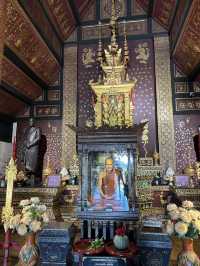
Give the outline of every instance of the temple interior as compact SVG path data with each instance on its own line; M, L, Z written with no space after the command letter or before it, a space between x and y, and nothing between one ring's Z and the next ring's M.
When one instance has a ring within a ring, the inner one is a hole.
M0 232L0 265L32 266L36 265L107 266L200 266L200 246L199 242L200 228L200 0L5 0L0 0L0 209L1 213Z

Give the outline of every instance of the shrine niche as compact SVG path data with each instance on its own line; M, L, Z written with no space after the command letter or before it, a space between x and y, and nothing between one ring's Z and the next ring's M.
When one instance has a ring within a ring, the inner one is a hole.
M122 222L128 228L129 226L133 228L138 219L138 210L136 206L135 183L137 148L138 139L144 124L138 125L134 124L133 117L133 110L132 97L136 82L136 78L129 80L128 70L129 52L126 35L126 30L124 24L124 48L120 48L117 42L117 18L115 8L115 1L112 1L112 12L110 25L111 31L111 41L107 49L102 50L101 33L101 24L99 24L99 40L97 56L98 77L98 81L90 81L89 84L93 93L94 105L94 122L88 120L85 128L78 128L70 127L76 131L77 137L77 148L80 160L81 176L81 190L80 207L78 208L77 215L81 223L81 237L91 238L103 236L104 239L112 239L118 222Z

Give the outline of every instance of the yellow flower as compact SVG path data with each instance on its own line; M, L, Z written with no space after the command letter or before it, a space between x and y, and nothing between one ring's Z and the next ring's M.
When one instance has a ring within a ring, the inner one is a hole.
M195 228L196 229L200 231L200 220L195 220L194 222L193 220L193 225Z
M20 224L17 228L17 233L22 236L26 234L27 232L27 228L25 224Z
M196 210L189 210L189 213L192 219L195 220L199 219L200 217L200 212Z
M178 236L183 236L187 233L188 229L188 225L186 223L182 222L177 222L175 225L175 231L180 235Z
M40 230L41 230L41 222L39 221L32 221L30 225L30 230L34 232L36 232Z
M180 217L179 217L182 221L186 223L190 223L192 220L192 218L189 212L187 211L183 211L181 212L180 213Z

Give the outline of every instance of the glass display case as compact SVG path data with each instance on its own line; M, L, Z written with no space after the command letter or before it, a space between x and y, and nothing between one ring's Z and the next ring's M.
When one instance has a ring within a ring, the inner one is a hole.
M108 152L95 152L91 151L88 155L88 193L88 199L87 204L88 210L121 211L129 211L128 198L128 169L131 168L132 174L133 176L133 159L132 155L128 156L127 150L119 152L114 151ZM131 167L129 167L130 163Z
M137 140L137 135L133 128L128 129L117 129L110 131L102 130L89 131L79 134L78 135L78 149L81 165L81 211L106 211L110 212L119 211L129 211L135 208L135 172Z

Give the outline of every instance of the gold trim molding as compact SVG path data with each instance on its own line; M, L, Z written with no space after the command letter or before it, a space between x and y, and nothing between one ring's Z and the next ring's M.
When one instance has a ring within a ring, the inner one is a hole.
M176 169L175 150L174 127L173 117L172 94L171 82L170 63L169 43L169 39L166 35L161 37L154 37L155 59L155 66L156 84L157 106L158 135L159 142L159 146L160 162L163 167L168 163L174 170Z
M64 47L64 68L63 72L64 76L63 89L63 113L62 136L62 155L61 159L62 161L62 166L69 168L69 164L72 160L74 154L76 154L76 133L66 125L71 125L76 126L77 108L77 46L70 47Z

